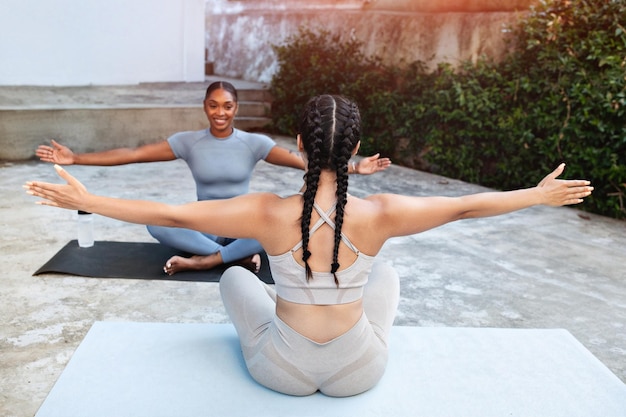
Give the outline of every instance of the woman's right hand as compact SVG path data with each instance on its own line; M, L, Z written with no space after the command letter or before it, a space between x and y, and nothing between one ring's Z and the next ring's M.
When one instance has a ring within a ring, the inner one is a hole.
M51 139L52 146L45 145L41 145L37 148L36 152L36 156L42 161L47 162L63 165L72 165L74 162L74 153L67 147L60 144L53 139Z
M78 210L85 210L84 205L89 194L85 186L72 176L68 172L58 165L54 165L58 175L68 183L66 184L58 184L34 181L28 181L24 186L28 194L43 199L36 204Z

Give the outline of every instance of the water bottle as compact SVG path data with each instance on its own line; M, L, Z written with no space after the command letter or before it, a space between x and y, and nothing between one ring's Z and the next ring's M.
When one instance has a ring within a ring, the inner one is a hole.
M91 247L94 245L93 226L93 215L94 214L80 210L78 212L78 246L85 248Z

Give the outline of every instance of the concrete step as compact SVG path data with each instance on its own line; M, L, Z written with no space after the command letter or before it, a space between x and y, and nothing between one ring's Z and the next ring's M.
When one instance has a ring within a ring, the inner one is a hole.
M212 80L208 79L206 83L153 83L130 86L40 87L36 86L0 87L0 160L12 161L31 159L37 146L54 138L70 146L77 152L89 152L121 147L132 147L163 140L177 131L198 130L209 127L202 104L206 88ZM271 121L271 99L266 85L229 79L238 90L240 108L234 123L238 129L250 131L262 131Z
M251 117L256 118L269 118L271 115L271 103L268 101L239 101L239 108L237 118Z

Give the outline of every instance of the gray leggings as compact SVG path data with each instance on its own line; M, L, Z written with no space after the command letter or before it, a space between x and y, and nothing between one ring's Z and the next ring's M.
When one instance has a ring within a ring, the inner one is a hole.
M208 255L220 252L223 262L228 263L236 261L261 252L264 250L258 241L251 239L231 239L203 233L188 229L180 228L157 226L147 226L148 232L162 244L166 245L179 250L187 252L193 255Z
M392 326L399 300L399 280L396 272L391 266L378 262L373 267L363 295L364 314L355 326L342 335L326 343L317 343L299 334L276 316L276 294L273 287L266 285L247 269L240 267L232 267L225 271L220 281L220 291L226 310L238 333L246 365L252 377L259 383L273 390L287 394L301 396L313 394L318 390L326 395L340 397L359 394L373 387L383 375L387 361L387 343L389 332Z

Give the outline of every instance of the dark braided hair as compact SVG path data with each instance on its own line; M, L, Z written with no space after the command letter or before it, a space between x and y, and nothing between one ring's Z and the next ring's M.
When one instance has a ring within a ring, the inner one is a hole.
M308 162L307 172L304 177L305 185L303 210L301 220L303 259L308 280L312 275L308 260L311 254L308 249L310 224L312 211L321 171L325 169L334 171L337 176L337 202L335 218L335 235L331 270L338 285L336 273L340 266L338 262L338 254L348 189L348 163L353 151L360 139L360 116L357 105L342 96L322 95L313 98L306 104L301 117L299 130Z

